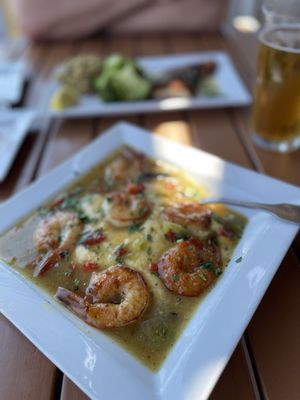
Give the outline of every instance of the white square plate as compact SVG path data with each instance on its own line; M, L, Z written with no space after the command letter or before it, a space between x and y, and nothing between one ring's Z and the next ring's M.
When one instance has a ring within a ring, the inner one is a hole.
M34 116L32 112L28 111L23 111L12 110L8 111L0 111L0 183L4 180L25 137L31 125Z
M259 211L245 212L250 220L227 269L217 284L204 299L159 371L153 374L100 331L89 326L72 314L50 296L25 279L5 264L0 262L0 310L10 320L52 361L78 385L91 399L134 399L153 400L157 399L196 400L207 398L228 360L298 230L296 226ZM191 174L208 189L209 194L271 202L292 202L300 205L300 189L295 187L223 161L213 155L154 136L139 128L125 123L116 125L77 154L0 207L0 233L5 231L52 196L123 144L128 144L154 157L176 165ZM240 263L234 261L242 256Z
M238 74L229 57L226 53L218 51L211 51L207 52L193 53L147 57L137 58L138 63L150 74L174 68L189 66L205 62L212 61L218 65L214 75L221 94L214 97L204 96L200 96L188 98L177 98L162 100L150 100L131 102L114 102L110 103L104 102L96 94L82 96L79 105L60 111L52 111L49 104L52 94L60 87L54 77L47 90L45 98L42 102L42 110L51 114L61 116L72 118L102 115L113 115L145 113L163 111L221 107L238 106L242 106L249 105L252 101L251 96L245 87Z

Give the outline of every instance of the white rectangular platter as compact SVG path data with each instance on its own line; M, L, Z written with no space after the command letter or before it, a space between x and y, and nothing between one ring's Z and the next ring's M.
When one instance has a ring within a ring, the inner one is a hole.
M206 399L209 395L260 301L297 231L297 226L282 221L268 214L258 211L244 212L250 220L227 269L217 284L206 296L158 372L152 373L100 331L88 326L46 293L29 282L8 266L0 262L0 310L30 340L92 399L114 399L121 398L125 400L139 399L148 400L195 400ZM173 164L193 175L207 190L210 195L222 195L235 198L258 200L266 202L289 202L300 204L300 189L226 162L210 154L157 137L135 126L125 123L119 123L78 153L22 192L0 206L0 234L25 216L122 145L126 143L151 156ZM242 256L242 262L234 262Z
M187 98L179 98L167 99L159 101L155 100L150 100L130 102L115 102L111 103L103 102L98 95L84 95L77 106L67 108L61 111L52 111L49 104L52 94L58 89L59 85L55 78L55 72L52 80L47 88L45 97L42 102L41 110L54 116L61 116L70 118L113 115L146 113L164 111L222 107L245 106L250 104L252 100L251 96L241 80L229 57L226 53L219 51L211 51L207 52L191 53L172 55L137 58L138 63L149 73L153 73L175 68L185 67L209 61L216 62L217 66L215 77L218 87L220 91L220 95L212 97L206 96L202 96Z

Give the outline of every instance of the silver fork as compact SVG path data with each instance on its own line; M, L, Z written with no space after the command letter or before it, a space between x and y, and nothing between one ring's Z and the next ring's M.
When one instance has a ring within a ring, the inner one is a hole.
M300 206L291 204L269 204L253 202L232 199L222 198L209 198L201 200L201 204L205 205L215 203L215 204L219 203L248 208L255 209L259 209L264 211L269 212L279 217L279 218L287 220L296 224L300 224Z

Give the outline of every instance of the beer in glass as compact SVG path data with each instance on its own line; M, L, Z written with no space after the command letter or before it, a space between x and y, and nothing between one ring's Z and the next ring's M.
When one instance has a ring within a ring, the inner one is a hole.
M300 2L297 1L299 9L299 21L295 12L293 15L282 15L274 13L270 15L270 8L265 8L265 12L267 20L266 25L262 30L259 38L260 42L260 46L257 64L257 74L254 92L253 120L254 130L254 139L255 143L264 148L281 152L285 152L294 150L300 147ZM290 5L294 2L286 0Z

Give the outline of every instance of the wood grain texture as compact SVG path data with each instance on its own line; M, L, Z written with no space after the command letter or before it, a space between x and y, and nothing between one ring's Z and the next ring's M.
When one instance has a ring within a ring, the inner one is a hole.
M269 288L252 320L247 331L249 335L249 341L253 354L264 395L271 399L299 399L300 385L298 372L300 368L300 338L298 311L299 303L298 285L300 281L299 276L300 239L298 234L295 245L296 255L290 250ZM289 154L277 154L263 150L255 146L252 141L251 110L231 110L233 123L253 163L259 171L293 184L300 185L300 163L299 158L300 150ZM255 62L257 50L257 38L241 36L229 46L235 59L247 48L247 59L249 82L254 82L255 72ZM247 46L248 40L252 41L252 46Z
M35 348L5 317L0 314L0 384L0 399L11 400L21 399L28 400L52 400L55 389L56 370L52 363Z
M221 376L209 398L211 400L225 400L229 399L231 400L235 399L248 400L256 400L256 393L249 372L247 363L245 357L243 346L239 343L232 356L227 366Z
M6 320L4 316L0 316L0 352L1 356L0 361L0 398L11 400L20 399L29 400L52 399L56 389L57 368L45 357L16 329ZM47 140L47 132L43 131L38 136L32 135L28 136L8 177L5 182L1 185L0 195L0 199L4 200L22 188L28 185L35 176L44 146ZM42 51L40 47L35 50L27 50L26 57L32 56L32 64L37 68L43 69L43 63L40 55Z
M299 316L300 302L299 290L300 278L300 271L299 264L293 252L289 251L277 274L275 276L247 329L254 357L261 379L266 398L274 400L280 400L284 399L295 400L299 400L300 386L299 378L300 362L300 320Z
M60 400L87 400L90 398L84 394L67 376L64 376L61 394Z
M135 115L130 117L85 119L73 121L58 121L47 126L37 135L28 135L6 181L0 185L0 201L4 200L36 178L45 173L88 143L95 137L121 118L151 130L155 133L187 145L192 145L243 166L252 168L300 186L300 151L286 155L270 153L257 148L251 141L251 107L241 109L205 110L200 111L158 113L151 115ZM247 329L248 347L238 345L211 396L212 400L231 399L254 399L257 394L252 373L252 366L266 399L299 399L300 383L298 378L300 367L300 321L297 317L300 304L298 295L300 243L299 238L294 248L298 249L298 257L290 250ZM44 95L45 85L49 80L54 66L73 54L89 53L105 55L115 51L130 56L191 52L212 49L222 49L228 51L248 88L252 88L255 76L256 38L240 35L236 36L231 33L225 38L219 34L199 35L178 35L142 37L112 37L94 38L73 43L47 44L29 47L24 54L33 67L34 77L30 90L25 98L25 106L35 107ZM2 316L0 320L0 399L53 399L56 386L57 369ZM87 398L68 378L63 377L61 400L86 400ZM249 364L248 350L253 358L253 365Z

